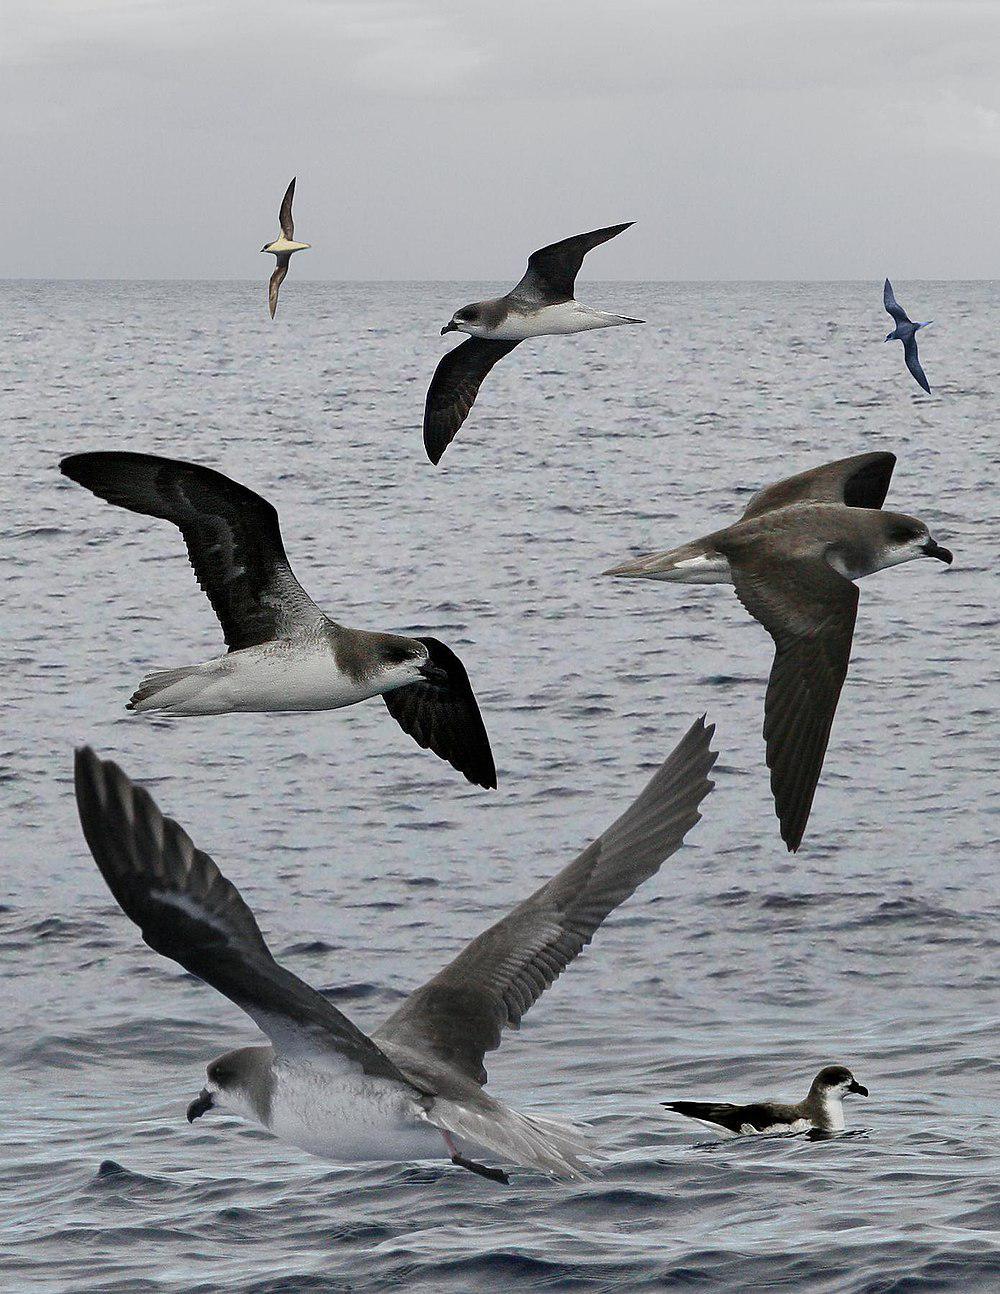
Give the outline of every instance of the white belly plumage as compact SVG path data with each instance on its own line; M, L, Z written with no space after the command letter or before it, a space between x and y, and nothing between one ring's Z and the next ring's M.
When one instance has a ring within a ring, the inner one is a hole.
M335 1162L396 1162L418 1159L450 1158L440 1131L424 1120L414 1100L396 1084L362 1075L353 1067L342 1075L322 1069L296 1065L294 1069L276 1069L270 1128L275 1135L316 1156Z
M498 327L489 331L476 334L497 340L520 341L536 336L547 335L570 334L582 331L620 325L631 321L621 316L595 311L574 301L543 307L528 314L511 311Z
M149 694L132 706L137 712L156 711L182 716L208 715L217 713L325 710L349 705L381 693L382 683L377 676L358 681L340 671L331 649L324 644L278 641L234 652L201 665L153 674L139 688Z

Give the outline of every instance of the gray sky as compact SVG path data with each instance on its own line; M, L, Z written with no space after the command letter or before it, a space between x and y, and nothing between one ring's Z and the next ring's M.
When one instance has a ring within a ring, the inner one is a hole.
M592 259L592 278L1000 278L1000 0L356 0L0 0L0 155L7 199L0 207L0 277L258 277L266 271L258 248L277 233L277 206L290 175L297 173L296 234L315 246L295 264L302 278L516 278L535 246L592 227L633 218L639 226Z

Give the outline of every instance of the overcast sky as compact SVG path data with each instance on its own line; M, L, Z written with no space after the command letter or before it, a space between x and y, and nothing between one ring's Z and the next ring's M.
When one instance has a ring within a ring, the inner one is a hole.
M297 173L296 234L315 247L295 265L301 278L517 279L529 251L558 237L629 218L639 226L592 259L591 278L1000 278L1000 0L387 0L0 0L0 157L6 199L0 206L0 277L260 277L262 244L277 233L277 208L287 180Z

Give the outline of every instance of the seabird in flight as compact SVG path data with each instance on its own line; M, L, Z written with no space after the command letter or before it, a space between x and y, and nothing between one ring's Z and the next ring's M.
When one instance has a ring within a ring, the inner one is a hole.
M242 1047L215 1058L207 1067L208 1082L187 1110L189 1122L217 1106L253 1121L314 1155L341 1162L444 1158L493 1180L507 1181L506 1174L471 1157L485 1152L557 1177L579 1179L589 1158L598 1157L586 1131L548 1118L520 1113L485 1092L485 1058L588 943L607 916L658 870L700 818L699 805L711 789L713 727L696 721L626 812L569 865L474 940L434 977L410 994L374 1032L366 1035L321 994L275 961L248 906L215 864L120 768L84 747L76 752L75 780L77 804L86 841L113 895L150 947L218 990L248 1014L267 1037L268 1044Z
M495 364L523 340L540 335L566 334L645 321L594 310L574 300L575 280L587 252L628 229L632 221L561 240L531 254L525 275L511 291L499 298L473 303L457 310L440 332L460 331L470 334L470 338L446 354L438 365L426 396L424 419L424 444L430 460L436 465L471 410L483 380Z
M850 1070L840 1064L825 1066L812 1082L808 1094L802 1101L790 1104L767 1100L744 1105L690 1101L663 1102L664 1108L702 1123L714 1130L736 1135L796 1133L810 1131L830 1134L845 1131L843 1100L847 1094L869 1095L868 1089L857 1082Z
M107 501L139 513L169 520L181 529L195 574L221 623L229 653L199 665L157 671L143 680L128 703L129 710L183 716L244 712L333 710L380 694L393 717L416 742L449 762L475 785L496 788L496 772L487 733L464 666L448 647L432 637L418 638L347 628L328 618L299 585L286 558L275 507L250 489L207 467L146 454L121 451L76 454L61 461L61 472Z
M874 452L839 460L789 477L754 494L738 523L665 553L638 557L604 572L609 575L695 583L731 583L744 606L775 638L776 652L766 692L764 734L773 795L782 837L791 852L800 846L823 763L835 711L848 668L859 595L853 580L915 558L932 557L951 564L952 553L935 542L924 522L903 514L881 511L896 460L892 453Z
M886 277L883 295L884 307L896 323L895 329L886 336L885 341L899 340L903 343L905 363L911 374L920 386L929 394L931 389L919 359L916 340L916 332L934 321L914 322L909 319L905 311L896 301L890 281Z
M275 255L276 266L270 278L268 300L271 319L275 316L279 289L288 271L290 258L293 253L309 248L311 244L294 241L294 225L292 213L292 205L296 181L294 176L283 197L279 213L280 236L272 242L264 246L260 251Z

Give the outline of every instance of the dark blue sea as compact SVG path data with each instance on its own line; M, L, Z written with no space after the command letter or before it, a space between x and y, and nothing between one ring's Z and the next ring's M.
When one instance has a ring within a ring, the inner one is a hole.
M328 1291L802 1291L808 1294L893 1294L1000 1289L998 627L1000 290L994 283L895 283L913 316L936 321L919 339L932 397L912 383L881 307L881 284L581 284L581 300L648 320L645 326L528 342L497 366L439 469L427 463L419 434L423 399L452 309L484 294L484 284L318 284L297 279L294 264L272 325L262 283L9 282L0 285L2 607L0 725L3 884L0 905L0 1288L13 1294L322 1294ZM567 1186L515 1168L508 1188L440 1163L339 1166L318 1161L222 1114L188 1125L183 1114L216 1053L255 1040L254 1026L222 997L147 949L105 888L78 829L71 784L72 746L87 741L145 785L241 888L277 956L366 1028L611 822L702 712L717 724L716 787L685 847L632 898L490 1059L490 1090L517 1108L590 1123L609 1158L589 1182ZM291 562L303 584L334 618L363 627L433 632L466 661L493 740L501 787L479 791L404 736L377 700L336 713L169 720L129 717L123 704L145 672L216 656L223 639L172 526L104 505L57 473L62 454L103 447L144 450L206 462L253 486L277 505ZM753 488L825 460L874 448L899 455L888 505L924 518L955 563L914 562L864 580L852 662L808 832L798 855L785 853L772 811L760 730L772 642L727 589L601 579L613 560L699 536L738 516ZM667 1098L798 1098L824 1062L845 1062L872 1094L847 1106L848 1135L822 1142L776 1137L720 1142L659 1108Z

